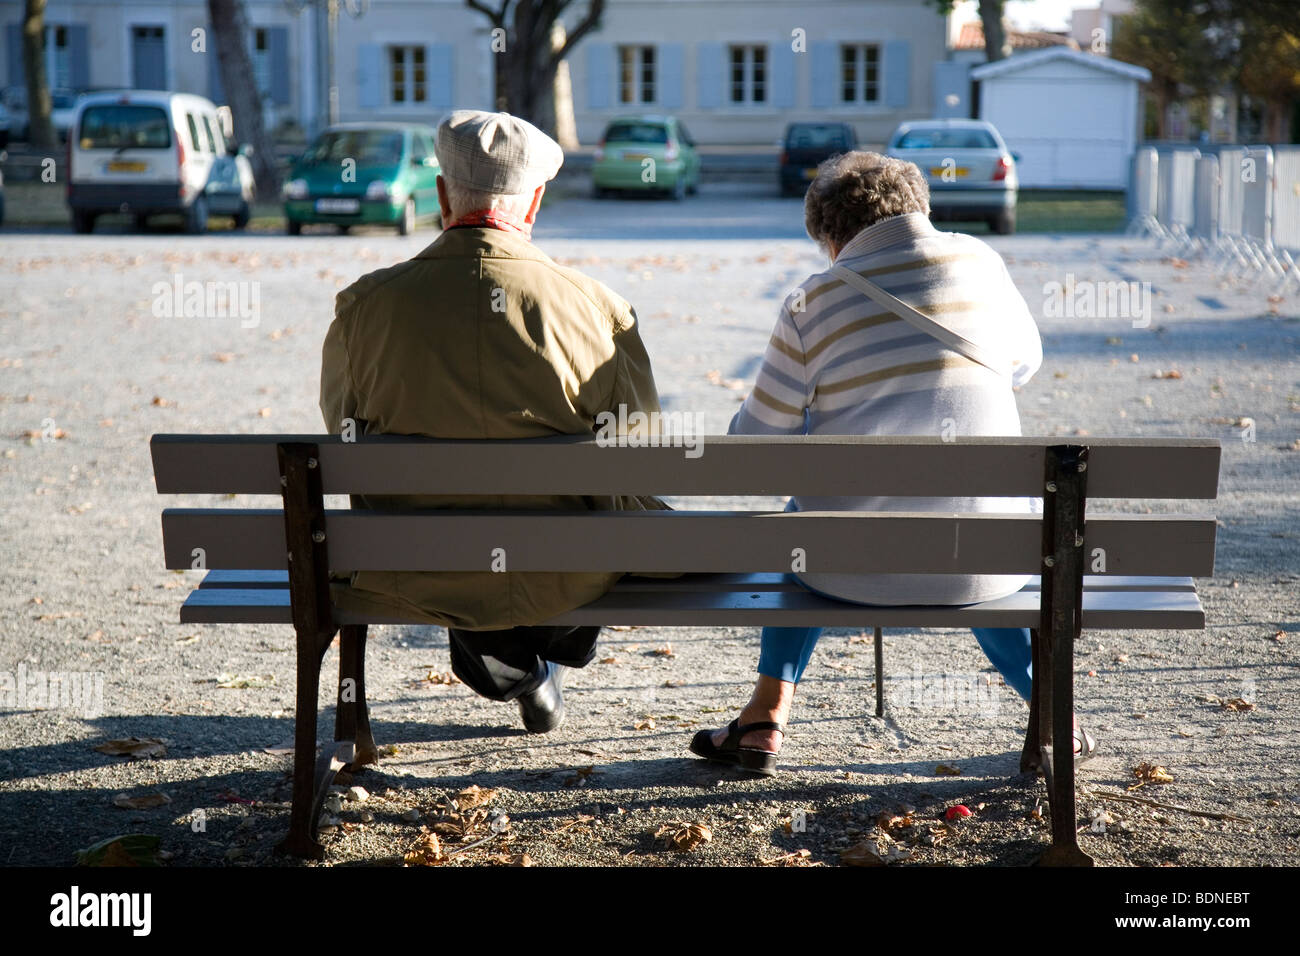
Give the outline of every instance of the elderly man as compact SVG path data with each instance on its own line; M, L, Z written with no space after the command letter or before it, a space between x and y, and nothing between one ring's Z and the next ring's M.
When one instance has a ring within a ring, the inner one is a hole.
M805 200L806 230L832 261L830 269L810 276L782 308L754 387L730 426L732 433L1019 436L1020 424L1013 389L1029 380L1041 363L1041 341L1031 314L996 252L974 236L938 232L929 221L928 183L914 164L866 152L850 152L823 162ZM737 720L723 730L698 732L690 747L695 754L766 776L772 773L796 687L820 634L819 628L764 628L755 692ZM803 574L802 584L824 595L855 603L886 605L927 604L959 605L990 600L1019 591L1028 576L893 574L883 575ZM790 501L791 510L927 510L953 512L1035 510L1034 499L802 498ZM1024 629L976 629L976 638L1011 687L1027 699L1031 686L1030 634ZM1076 728L1076 751L1087 757L1096 741Z
M420 435L448 439L504 439L592 433L597 415L659 411L657 391L632 307L602 284L551 260L529 241L546 185L563 163L561 147L537 128L508 114L458 110L441 121L435 143L443 174L436 180L445 232L409 261L366 275L340 293L323 349L320 405L327 427L336 433L351 419L368 434ZM349 583L334 587L334 599L341 607L400 614L448 627L453 671L463 682L490 700L517 700L526 730L539 733L555 729L563 719L561 682L564 666L582 667L593 658L599 627L545 627L538 624L601 596L619 574L485 572L461 573L354 572ZM441 496L359 499L357 505L372 508L532 508L627 510L665 507L655 499L577 497Z

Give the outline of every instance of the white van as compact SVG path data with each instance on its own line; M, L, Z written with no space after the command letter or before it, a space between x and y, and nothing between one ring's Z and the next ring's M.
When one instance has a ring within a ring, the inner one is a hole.
M138 226L151 214L181 214L189 233L205 232L210 208L207 189L214 167L229 155L218 109L210 100L196 95L161 91L124 90L83 95L78 104L68 139L67 197L76 233L91 233L98 214L119 212L135 214Z

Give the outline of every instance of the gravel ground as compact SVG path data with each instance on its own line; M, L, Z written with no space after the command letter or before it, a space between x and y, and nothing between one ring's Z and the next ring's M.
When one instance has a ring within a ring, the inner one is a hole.
M0 671L86 672L103 676L102 712L13 702L0 710L0 863L70 865L76 850L120 833L156 833L171 860L190 865L304 865L271 853L287 822L294 661L289 627L181 627L177 610L198 574L163 571L158 518L162 506L260 505L264 500L162 499L153 492L147 440L155 432L316 432L319 348L336 291L360 274L412 255L434 236L348 235L126 235L110 222L92 237L37 233L0 236L0 492L11 502L0 525ZM660 865L834 865L864 838L887 833L913 864L1028 864L1049 838L1043 784L1016 773L1027 708L996 678L967 632L887 632L889 716L874 718L870 643L856 630L828 631L801 690L778 778L746 781L692 759L684 748L696 728L725 724L747 698L757 654L756 629L607 629L597 661L569 679L567 724L544 738L523 735L514 707L479 700L447 674L446 633L437 627L373 628L367 664L375 738L389 749L380 767L356 776L368 798L344 802L325 865L398 863L431 825L454 866L498 863ZM1293 863L1300 841L1300 683L1297 678L1300 454L1300 292L1269 300L1270 282L1222 281L1205 262L1173 260L1148 242L1112 236L992 236L1035 313L1043 316L1045 282L1124 279L1151 282L1154 306L1148 329L1125 318L1041 318L1047 361L1018 398L1028 435L1216 436L1224 440L1217 575L1199 583L1209 622L1205 632L1086 632L1077 647L1079 713L1102 747L1080 776L1080 826L1106 810L1110 821L1080 841L1102 865L1260 865ZM782 295L821 261L802 231L799 203L709 187L686 204L570 199L549 205L536 237L546 251L608 283L637 305L666 409L704 414L708 432L722 432L753 376ZM257 281L259 320L156 318L153 286L175 273L201 281ZM137 760L96 751L106 739L161 738L166 754ZM1166 766L1174 781L1128 791L1142 762ZM119 808L113 799L162 792L171 802L148 809ZM960 802L974 814L948 826L943 811ZM1121 795L1177 806L1174 810L1118 800ZM908 696L919 676L931 693Z

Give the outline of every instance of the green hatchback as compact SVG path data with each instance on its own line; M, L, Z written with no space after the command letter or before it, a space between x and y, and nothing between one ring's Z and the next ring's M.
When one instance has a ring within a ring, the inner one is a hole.
M333 126L323 131L294 166L282 192L288 234L299 235L304 224L321 223L337 225L342 233L355 225L394 225L402 236L415 231L417 220L440 216L435 179L441 170L434 151L434 129L423 125L395 123L350 123Z
M596 152L593 173L594 194L599 198L614 190L633 190L659 192L677 199L696 192L700 175L700 161L694 141L682 123L673 116L637 116L613 119L608 125Z

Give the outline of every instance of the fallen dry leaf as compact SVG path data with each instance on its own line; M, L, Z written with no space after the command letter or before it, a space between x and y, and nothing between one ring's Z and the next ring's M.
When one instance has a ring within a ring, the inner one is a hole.
M875 840L865 839L840 853L841 863L848 866L868 867L887 866L886 860L878 854L879 845Z
M653 717L649 717L636 721L633 725L633 730L653 730L657 727Z
M1239 697L1219 701L1220 707L1225 710L1236 712L1242 712L1254 710L1256 706L1255 702L1248 701Z
M490 803L497 793L497 788L481 788L476 784L457 793L453 799L456 809L462 813Z
M216 678L217 688L234 689L245 689L266 688L275 686L276 680L274 674L260 675L239 675L223 673Z
M1140 782L1127 788L1132 791L1148 784L1159 785L1171 784L1175 781L1173 776L1163 765L1154 765L1149 762L1144 762L1132 770L1133 774Z
M171 401L155 395L152 400L151 405L158 407L172 407L175 403Z
M654 656L672 658L676 656L674 651L673 651L671 643L666 643L663 647L657 648L651 652Z
M1182 379L1183 377L1182 373L1176 369L1172 369L1167 371L1158 371L1151 377L1154 379Z
M936 775L945 776L956 776L962 773L961 768L946 764L938 764L935 769Z
M429 832L424 832L419 837L413 847L404 854L403 859L405 866L434 866L444 864L450 857L443 850L436 834Z
M654 838L666 840L679 852L688 852L712 841L712 831L708 826L702 823L683 823L676 821L671 821L661 826L654 834Z
M127 755L135 758L161 756L166 756L166 746L162 740L153 738L144 738L130 737L110 740L95 747L96 751L112 755Z
M160 792L155 792L134 797L124 793L117 794L113 799L114 806L125 809L147 809L165 805L172 802L170 797Z

